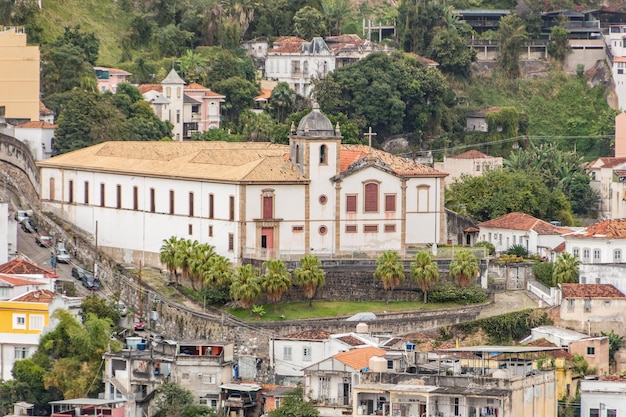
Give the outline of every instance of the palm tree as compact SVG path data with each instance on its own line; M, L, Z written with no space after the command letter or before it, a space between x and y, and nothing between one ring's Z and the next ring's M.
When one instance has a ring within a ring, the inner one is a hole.
M182 237L179 241L178 249L175 256L175 260L176 268L181 270L181 273L183 280L187 279L189 275L191 259L194 252L195 248L198 244L197 240L192 241L188 239L182 239Z
M377 267L374 273L374 277L379 279L382 281L384 289L387 293L386 302L388 305L390 295L393 290L405 279L404 266L398 253L392 250L384 251L380 258L377 259Z
M160 262L165 265L170 275L170 281L174 277L178 285L178 278L176 266L176 256L178 249L179 243L179 239L175 236L173 236L168 239L164 239L162 245L160 249Z
M304 255L300 261L300 267L297 267L294 271L294 281L295 285L302 287L305 297L309 299L309 309L312 309L312 300L318 288L322 287L325 283L325 272L320 267L319 259L313 255Z
M233 282L230 288L230 294L234 301L240 301L243 306L248 309L250 314L252 314L252 307L256 298L261 294L262 290L259 280L258 271L249 264L237 268L236 274Z
M474 279L478 277L480 271L477 258L475 257L473 253L467 250L460 250L455 253L454 257L450 264L450 276L454 278L458 286L463 287L468 287Z
M202 285L204 278L204 272L209 269L209 262L216 254L213 246L206 244L199 244L193 247L189 262L189 275L193 289L196 290L196 282L198 282Z
M274 311L277 311L277 302L281 299L283 294L291 287L291 275L288 271L284 261L277 259L272 259L263 263L263 267L266 269L266 273L263 275L261 283L263 289L265 290L268 300L274 304Z
M414 260L410 265L410 276L412 280L416 282L419 287L424 294L424 304L427 304L427 292L436 282L439 278L439 271L438 264L434 262L431 253L424 251L416 253Z
M204 270L203 275L203 285L208 286L212 286L223 287L231 284L232 282L234 273L231 262L227 258L217 255L212 257L209 261L208 269Z
M553 282L554 286L560 283L578 283L579 270L580 260L575 256L568 253L563 253L562 255L558 256L553 271Z

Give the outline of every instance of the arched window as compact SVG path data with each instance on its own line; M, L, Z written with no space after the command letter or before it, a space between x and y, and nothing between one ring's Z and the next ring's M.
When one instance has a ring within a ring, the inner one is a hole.
M295 163L298 164L300 163L300 149L299 144L296 144L295 147Z
M327 164L327 146L325 145L321 145L320 148L320 164Z
M364 212L378 212L379 202L379 184L375 182L369 182L364 185Z

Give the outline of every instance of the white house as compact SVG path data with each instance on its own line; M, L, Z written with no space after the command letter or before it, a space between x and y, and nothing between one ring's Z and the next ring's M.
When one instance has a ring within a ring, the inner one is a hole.
M578 257L583 264L621 263L626 255L626 219L616 219L614 220L605 220L568 234L564 236L566 244L566 252Z
M447 174L421 164L361 145L342 145L340 132L315 105L313 111L304 117L290 136L290 146L258 142L231 143L217 142L107 142L38 162L41 169L42 207L94 237L98 225L98 247L121 260L131 263L143 260L145 265L159 265L159 251L163 240L175 235L213 245L218 253L236 261L243 257L300 257L306 253L322 256L391 250L403 251L410 246L423 246L435 242L440 243L445 234L445 213L443 209L443 179Z
M608 47L608 51L613 59L609 62L613 63L611 69L614 87L618 102L618 108L621 110L626 110L626 43L624 35L626 35L626 25L615 25L609 27L608 33L604 35L606 44Z
M163 121L169 121L173 126L172 136L174 140L180 141L191 138L191 134L195 132L203 132L220 126L221 118L221 103L224 102L225 97L197 83L192 83L186 86L184 81L173 68L166 78L162 80L160 84L144 84L137 86L145 99L151 106L156 115Z
M298 94L306 97L310 95L312 89L311 80L323 78L335 69L336 61L334 52L330 49L321 37L315 37L309 42L296 37L280 37L273 42L274 47L268 51L265 63L265 79L288 83L290 87Z
M14 127L14 137L23 142L29 147L35 159L40 160L51 157L54 137L56 131L57 125L42 121L32 121Z
M626 409L626 377L613 375L608 375L595 380L582 380L580 386L580 416L615 417L620 416Z
M477 224L480 229L480 240L491 242L495 247L497 252L504 252L513 245L521 245L525 247L529 253L534 253L550 259L554 258L555 249L564 242L564 235L573 231L570 229L554 225L524 213L512 212L500 217Z
M434 163L435 169L441 170L450 174L445 181L447 186L459 179L462 175L479 176L486 172L493 170L500 169L503 164L503 157L493 157L476 150L470 150L454 156L444 156L443 162L438 162Z
M17 277L12 277L0 274L0 301L8 300L22 295L30 291L36 290L45 285L44 283Z

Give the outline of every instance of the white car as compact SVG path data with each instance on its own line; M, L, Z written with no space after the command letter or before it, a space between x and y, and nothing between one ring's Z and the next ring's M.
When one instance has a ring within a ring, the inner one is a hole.
M15 213L14 217L17 222L20 223L25 220L29 218L29 216L28 211L24 210L17 210Z
M66 249L62 248L58 248L56 252L56 258L57 262L62 263L66 263L66 264L70 262L70 255Z

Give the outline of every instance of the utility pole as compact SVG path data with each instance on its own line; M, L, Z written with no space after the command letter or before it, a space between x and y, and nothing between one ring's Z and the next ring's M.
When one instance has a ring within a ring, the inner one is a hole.
M98 267L97 263L98 259L98 221L96 221L95 226L95 243L94 264L94 280L99 278L98 277Z
M140 259L139 264L138 280L139 288L139 315L141 319L143 317L142 312L142 262Z

